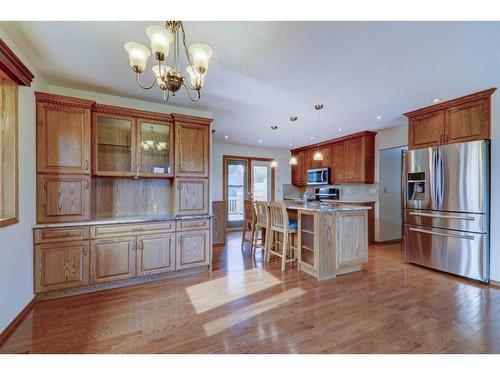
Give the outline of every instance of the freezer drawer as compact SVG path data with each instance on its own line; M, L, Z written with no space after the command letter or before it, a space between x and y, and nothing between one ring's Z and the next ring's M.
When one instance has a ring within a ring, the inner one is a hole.
M470 232L485 233L488 231L488 216L484 214L460 213L437 211L406 209L405 212L405 224L422 226Z
M489 282L489 255L488 238L486 234L464 232L445 230L428 227L422 227L410 225L405 225L405 257L408 262L417 264L485 282Z

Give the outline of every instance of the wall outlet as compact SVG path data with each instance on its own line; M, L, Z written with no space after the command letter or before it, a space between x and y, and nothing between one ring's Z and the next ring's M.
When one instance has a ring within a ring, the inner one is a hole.
M157 214L159 211L159 204L155 203L152 206L152 212L153 214Z

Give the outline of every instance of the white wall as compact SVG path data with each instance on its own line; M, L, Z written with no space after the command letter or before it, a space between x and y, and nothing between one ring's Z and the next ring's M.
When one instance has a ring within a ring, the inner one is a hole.
M491 183L490 232L490 279L500 284L500 197L498 193L500 186L500 94L497 90L492 96L491 137Z
M4 330L18 314L33 298L33 251L32 226L35 222L35 213L36 209L35 198L35 152L36 148L35 139L35 105L34 90L48 90L48 84L39 73L0 27L0 36L31 71L36 76L31 87L19 87L18 119L19 133L19 223L0 229L0 332Z
M211 173L211 177L212 197L213 201L219 201L223 199L223 155L262 157L267 158L273 158L273 149L264 147L255 147L221 143L212 143ZM276 158L278 165L276 172L276 201L282 200L283 184L289 184L291 177L291 169L289 164L290 152L286 149L276 149Z

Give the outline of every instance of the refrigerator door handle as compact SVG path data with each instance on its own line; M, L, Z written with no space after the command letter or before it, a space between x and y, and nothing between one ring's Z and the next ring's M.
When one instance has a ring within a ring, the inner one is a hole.
M476 219L473 217L469 216L463 217L446 215L432 214L413 212L408 213L413 216L417 216L435 218L447 219L451 219L467 221L473 221Z
M439 157L439 174L440 178L439 189L439 208L441 209L443 205L444 199L444 188L445 180L444 175L445 171L444 160L441 150L438 149Z
M445 233L435 232L434 231L417 228L410 227L409 229L410 231L423 233L440 236L454 238L468 240L475 240L474 236L463 235L458 235Z
M431 163L432 167L431 174L430 172L430 176L431 182L430 180L431 190L432 208L434 209L438 209L437 188L436 184L437 182L437 154L438 150L437 148L433 150Z

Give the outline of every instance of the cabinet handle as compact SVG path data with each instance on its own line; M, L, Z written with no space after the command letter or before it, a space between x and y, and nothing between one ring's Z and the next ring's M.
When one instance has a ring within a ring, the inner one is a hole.
M88 171L89 169L89 160L85 160L85 170Z
M89 186L89 182L86 178L85 183L85 189L88 190Z
M83 248L83 253L86 257L87 254L87 250L88 251L87 245L84 245Z

